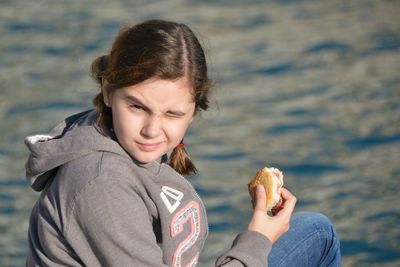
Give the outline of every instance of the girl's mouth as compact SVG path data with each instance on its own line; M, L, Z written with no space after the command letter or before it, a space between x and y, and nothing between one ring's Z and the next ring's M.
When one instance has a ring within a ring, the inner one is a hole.
M138 143L139 148L143 151L146 152L151 152L157 150L158 148L161 144L162 143L151 143L147 144L143 143Z

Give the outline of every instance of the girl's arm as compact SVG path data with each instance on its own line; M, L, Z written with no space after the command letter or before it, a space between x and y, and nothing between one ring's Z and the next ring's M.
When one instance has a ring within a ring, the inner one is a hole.
M255 266L268 266L268 255L273 243L284 233L289 229L289 222L297 199L286 189L282 188L283 208L274 217L270 217L267 213L265 191L263 186L257 186L257 199L252 218L249 223L248 230L249 231L239 234L233 243L232 248L219 258L216 263L216 266L232 267Z

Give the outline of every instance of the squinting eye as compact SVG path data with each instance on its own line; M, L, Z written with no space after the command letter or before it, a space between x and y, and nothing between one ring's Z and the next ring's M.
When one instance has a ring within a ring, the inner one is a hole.
M166 116L170 118L174 118L178 119L183 117L186 115L183 113L177 113L172 111L168 111L166 114Z
M167 115L168 117L173 118L181 118L185 115L183 114L177 114L168 112Z

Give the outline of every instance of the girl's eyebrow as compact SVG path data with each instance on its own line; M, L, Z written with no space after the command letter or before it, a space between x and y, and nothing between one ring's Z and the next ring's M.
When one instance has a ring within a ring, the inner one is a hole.
M126 95L125 98L130 101L132 102L136 102L138 104L144 107L146 107L139 99L135 97L130 95Z
M139 99L134 96L130 95L126 95L125 98L129 101L134 102L139 105L148 110L150 110L147 106L142 103ZM179 110L168 110L167 113L177 116L185 116L186 114L187 113Z

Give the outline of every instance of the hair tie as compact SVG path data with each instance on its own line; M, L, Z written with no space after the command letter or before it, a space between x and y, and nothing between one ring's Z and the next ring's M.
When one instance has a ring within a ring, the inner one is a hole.
M182 142L178 144L177 147L184 147L186 145Z

